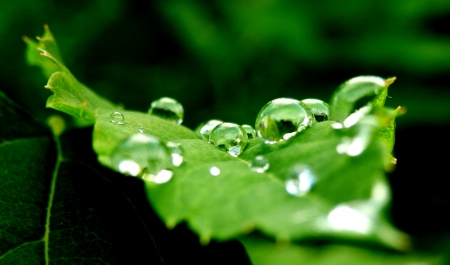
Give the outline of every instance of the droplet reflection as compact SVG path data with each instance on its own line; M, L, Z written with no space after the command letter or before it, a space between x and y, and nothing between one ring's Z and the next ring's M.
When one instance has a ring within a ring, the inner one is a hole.
M161 184L166 183L172 179L173 173L171 170L163 169L155 175L156 174L148 174L144 172L143 177L142 177L145 181L149 181L157 184Z
M214 166L210 168L210 173L212 176L216 176L220 175L221 172L219 168L215 166Z
M352 231L364 234L368 234L373 228L373 224L370 218L361 212L356 210L348 205L342 204L337 206L328 214L327 219L328 224L332 226L333 229L338 230L343 230Z
M290 195L297 196L303 196L307 194L311 190L313 186L316 182L316 177L312 171L308 166L304 165L297 165L292 168L288 173L287 180L286 178L285 185L286 190Z
M172 159L172 164L177 167L179 167L182 163L184 159L183 155L183 151L180 144L179 143L171 142L167 142L166 145L168 148L170 152Z

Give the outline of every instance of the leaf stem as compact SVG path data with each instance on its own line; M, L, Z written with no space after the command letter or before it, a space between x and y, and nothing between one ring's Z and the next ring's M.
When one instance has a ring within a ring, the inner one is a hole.
M45 246L45 261L46 265L49 265L49 243L50 227L50 223L51 211L53 203L56 185L56 182L60 165L63 160L62 151L60 140L58 136L54 133L53 136L54 141L56 146L57 156L54 170L52 176L49 198L46 217L45 229L45 233L43 239Z

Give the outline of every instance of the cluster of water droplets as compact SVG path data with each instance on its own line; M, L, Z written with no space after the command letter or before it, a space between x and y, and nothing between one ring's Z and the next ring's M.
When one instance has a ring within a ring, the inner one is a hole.
M255 126L258 137L265 139L266 143L274 143L288 139L312 126L316 122L328 120L329 112L329 107L327 103L317 99L305 99L301 101L290 98L278 98L267 103L259 112L256 118Z
M144 126L136 126L136 133L132 135L123 141L116 147L111 156L111 162L114 168L125 175L142 178L142 179L156 183L166 183L172 178L173 174L172 169L180 166L183 162L183 151L179 143L169 142L165 143L155 136L145 133ZM152 102L150 107L148 113L166 120L181 124L183 120L184 112L182 105L173 98L164 97ZM125 123L125 116L120 112L116 111L110 114L110 122L114 124L121 125Z
M267 143L274 143L288 139L312 126L314 123L328 120L329 114L329 107L326 102L316 99L309 99L299 100L288 98L277 98L264 105L256 117L255 128L247 124L241 125L214 119L210 120L199 125L195 131L211 144L235 157L239 156L245 149L249 140L259 137ZM155 136L146 134L144 127L138 126L135 133L118 145L111 157L112 164L120 172L126 175L143 178L145 180L157 183L164 183L170 180L173 175L171 169L180 166L183 162L183 151L179 143L171 142L164 143ZM288 171L285 182L286 191L293 196L303 196L311 190L317 180L312 170L306 165L296 165ZM174 99L163 97L151 103L148 113L173 122L181 125L184 115L184 111L182 105ZM357 155L362 151L360 147L366 145L364 138L359 135L353 138L345 137L337 147L337 152L351 156ZM351 115L342 123L332 123L332 127L339 130L352 127L362 119L370 109L363 108ZM257 156L248 164L251 170L258 173L263 173L270 169L269 160L264 156ZM115 111L110 116L110 122L119 125L124 124L125 117L122 113ZM219 167L212 166L209 173L213 176L218 176L222 173Z

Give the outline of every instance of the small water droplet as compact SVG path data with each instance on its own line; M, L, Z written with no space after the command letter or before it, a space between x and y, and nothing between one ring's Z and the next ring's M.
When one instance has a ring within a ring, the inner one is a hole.
M317 122L320 122L328 120L329 114L329 105L325 102L321 100L317 99L305 99L301 101L303 103L309 107L312 113L312 114Z
M167 97L163 97L159 99L152 102L148 112L149 113L164 119L173 121L178 124L181 124L183 120L184 115L184 111L183 107L179 102L172 98Z
M240 126L246 131L247 135L247 136L249 140L254 138L256 137L256 133L255 129L252 126L245 124Z
M142 177L142 179L158 184L161 184L166 183L172 179L173 173L171 170L164 169L160 171L155 175L156 174L147 174L145 170L144 173Z
M288 173L287 180L286 178L285 185L286 191L290 194L296 196L303 196L307 194L311 190L313 186L317 181L315 176L309 167L305 165L297 165L292 168Z
M220 124L224 121L213 119L206 122L200 124L195 130L195 132L200 134L204 136L208 140L211 133L211 132L214 128L215 127Z
M218 125L212 130L209 139L209 143L210 143L218 147L222 150L227 151L230 155L235 156L239 156L247 145L248 141L247 135L244 129L240 125L233 123L229 123L225 122Z
M110 122L120 125L123 124L124 118L123 114L120 112L116 112L118 111L114 112L110 115Z
M257 116L255 126L257 135L265 139L267 143L272 143L288 139L312 125L314 119L310 109L303 103L297 100L288 98L280 98L268 102L260 111Z
M119 144L113 152L111 158L112 165L120 172L127 175L136 176L142 176L143 173L157 175L162 170L170 167L172 160L168 149L157 137L147 134L137 133L132 135Z
M221 172L219 168L215 166L214 166L210 168L210 173L212 176L216 176L220 175Z
M183 151L180 144L179 143L171 142L167 142L166 145L168 148L170 152L172 159L172 164L177 167L179 167L182 163L184 158L183 155Z
M249 166L251 170L259 173L263 173L267 171L268 170L270 165L269 164L268 160L263 156L257 156L250 162Z
M137 131L140 133L144 133L144 129L141 125L141 127L139 127Z

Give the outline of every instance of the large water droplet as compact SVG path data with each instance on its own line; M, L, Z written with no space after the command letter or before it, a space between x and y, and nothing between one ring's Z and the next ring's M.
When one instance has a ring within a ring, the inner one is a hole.
M301 102L308 106L312 113L316 121L319 122L328 120L329 114L329 105L325 102L321 100L317 99L305 99L301 101Z
M167 144L166 144L168 148L172 158L172 164L177 167L179 167L182 163L184 158L183 155L183 151L180 144L179 143L171 142L167 142Z
M173 121L177 123L177 124L181 124L183 120L184 115L184 111L183 107L179 102L174 99L167 97L163 97L159 99L152 102L148 112L153 115L157 116L164 119Z
M215 166L214 166L210 168L210 173L212 176L216 176L220 175L221 172L219 168Z
M257 156L250 162L249 166L251 170L259 173L263 173L267 171L268 170L270 165L269 164L268 160L263 156Z
M297 165L292 168L288 173L288 175L285 184L286 191L290 194L296 196L303 196L307 194L311 190L313 186L317 181L315 175L309 167L305 165Z
M210 143L229 153L230 155L235 156L239 156L242 152L246 146L248 142L248 138L246 133L244 129L240 125L233 123L229 123L225 122L218 125L213 129L210 135L209 139L209 143Z
M116 147L111 157L112 164L118 171L126 175L137 176L141 176L145 173L147 176L152 175L156 176L160 171L171 166L172 160L168 148L156 137L148 134L136 133L126 139Z
M310 126L312 125L313 117L309 108L303 103L297 100L288 98L280 98L268 102L260 111L257 116L255 126L258 136L264 138L269 143L273 143L282 140L286 140Z
M110 122L120 125L123 124L124 118L123 114L120 112L116 112L118 111L114 112L110 115Z
M255 129L252 126L245 124L240 126L246 131L247 135L247 136L249 140L254 138L256 137L256 133Z
M213 119L206 122L200 124L194 131L202 135L208 140L211 133L211 132L214 128L215 127L220 124L224 121Z

